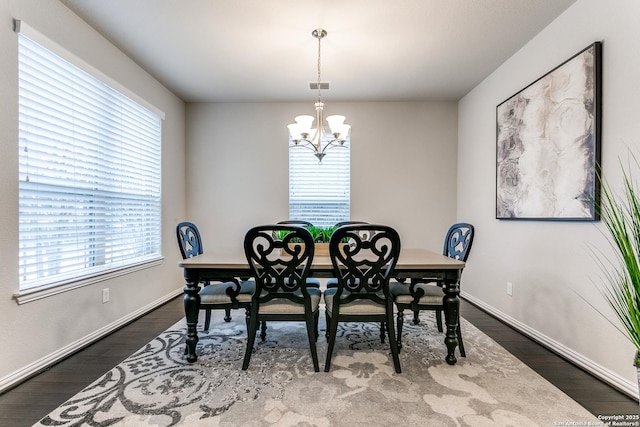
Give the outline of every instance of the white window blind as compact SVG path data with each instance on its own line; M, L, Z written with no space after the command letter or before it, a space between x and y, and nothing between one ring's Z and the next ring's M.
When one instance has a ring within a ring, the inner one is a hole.
M337 147L328 151L320 164L311 150L300 147L290 147L289 152L289 219L306 220L317 226L325 227L334 225L338 222L349 220L350 214L350 158L349 139L344 143L347 148Z
M21 291L59 285L154 260L161 256L161 117L23 35L18 33L19 43L19 269Z

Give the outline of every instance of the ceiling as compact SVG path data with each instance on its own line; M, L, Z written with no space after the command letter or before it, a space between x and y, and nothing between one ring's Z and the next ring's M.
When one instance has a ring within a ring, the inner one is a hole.
M186 102L242 102L313 101L317 92L309 90L309 82L317 80L317 41L310 33L319 26L329 33L322 41L321 78L332 85L322 96L327 101L458 100L486 77L577 0L223 0L59 0Z

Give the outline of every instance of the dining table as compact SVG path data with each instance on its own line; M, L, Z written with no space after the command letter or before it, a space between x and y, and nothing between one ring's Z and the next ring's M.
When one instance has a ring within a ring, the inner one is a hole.
M458 345L457 330L459 319L459 308L460 278L465 265L463 261L457 260L426 249L410 248L403 248L393 273L393 277L401 282L408 281L413 278L428 278L440 281L443 285L443 298L446 328L444 343L447 349L446 362L451 365L456 364L455 350ZM201 282L220 280L226 281L231 277L248 278L252 275L248 262L243 252L237 251L214 251L179 261L177 266L183 269L185 281L184 294L184 304L187 327L186 344L186 358L189 363L197 362L196 348L198 341L197 325L200 306L199 290ZM310 276L320 278L330 278L335 276L329 255L316 255L312 261Z

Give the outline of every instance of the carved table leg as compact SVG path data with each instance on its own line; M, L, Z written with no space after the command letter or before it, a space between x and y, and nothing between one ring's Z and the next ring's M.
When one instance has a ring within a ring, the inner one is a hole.
M458 282L447 283L444 288L445 295L443 300L444 306L446 325L446 332L445 343L448 353L445 359L448 364L453 365L457 362L455 355L455 350L458 345L457 333L459 318L459 309L460 303L459 298L460 288Z
M261 336L261 341L265 341L266 339L267 328L266 321L262 321L261 324L261 331L260 338Z
M198 282L188 280L184 289L184 303L187 326L186 347L187 361L191 363L197 361L196 346L198 342L197 327L200 304L200 299Z
M402 347L402 335L404 319L404 315L403 310L398 310L397 317L397 341L398 351L401 351Z

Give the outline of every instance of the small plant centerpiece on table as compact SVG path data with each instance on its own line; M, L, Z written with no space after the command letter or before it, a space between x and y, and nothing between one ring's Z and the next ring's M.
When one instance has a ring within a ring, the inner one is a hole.
M333 233L338 228L334 226L328 227L324 227L308 226L304 227L309 231L313 238L315 243L315 256L328 256L329 252L329 242Z
M303 228L308 230L313 238L315 245L315 256L328 256L329 251L328 246L332 235L337 228L336 226L327 227L307 226ZM285 231L277 232L275 238L281 239L288 233Z
M622 166L623 174L623 192L615 192L599 174L598 179L602 187L600 202L596 204L602 221L605 225L609 235L611 243L616 253L617 264L612 261L610 266L601 261L601 266L608 286L602 290L603 295L621 323L622 327L615 325L633 344L636 348L635 365L638 370L638 382L640 386L640 203L638 189L630 168ZM636 169L640 166L636 157L632 156Z

